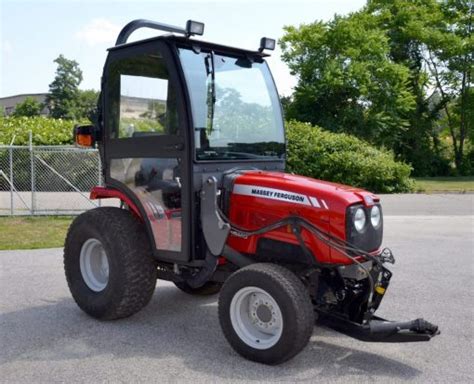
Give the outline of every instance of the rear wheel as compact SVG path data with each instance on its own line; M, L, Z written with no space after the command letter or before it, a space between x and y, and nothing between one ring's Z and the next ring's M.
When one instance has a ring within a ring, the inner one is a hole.
M223 283L213 282L206 282L203 286L196 288L191 287L187 282L175 282L176 287L188 294L193 295L204 296L217 294L221 289Z
M247 359L268 364L278 364L290 359L305 347L312 333L314 325L314 313L309 294L303 284L294 273L283 267L273 264L260 263L248 266L239 270L229 277L224 284L219 297L219 319L225 336L233 348L240 354Z
M149 302L155 289L157 274L156 267L146 233L143 226L129 211L110 207L104 207L91 210L82 214L76 218L69 229L65 244L64 255L64 264L67 282L72 295L78 306L88 314L99 319L116 319L129 316L137 312Z

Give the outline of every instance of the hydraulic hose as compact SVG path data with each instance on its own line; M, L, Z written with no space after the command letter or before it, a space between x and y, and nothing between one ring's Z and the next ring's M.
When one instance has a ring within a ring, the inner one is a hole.
M370 294L368 300L370 306L373 296L375 285L372 277L368 269L359 261L348 253L352 252L362 256L367 260L371 260L377 264L382 266L382 261L365 251L358 248L352 244L320 229L310 222L298 216L289 216L261 228L250 230L231 222L229 218L219 209L219 213L223 219L231 226L231 234L244 238L256 235L260 235L274 230L286 225L290 225L295 230L299 226L306 229L314 235L320 240L332 248L337 250L360 267L366 272L370 287ZM306 252L312 252L306 246L302 240L301 233L297 230L294 232L301 246Z

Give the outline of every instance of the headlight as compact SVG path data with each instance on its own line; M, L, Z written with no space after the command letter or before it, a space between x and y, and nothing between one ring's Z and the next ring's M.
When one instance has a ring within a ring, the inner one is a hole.
M346 240L356 248L369 252L376 250L381 246L383 235L383 209L377 201L376 203L368 207L361 204L355 204L348 207L346 211L346 220L345 224L346 228Z
M372 207L370 215L370 219L373 227L376 228L378 228L381 222L381 212L379 207L375 205L375 206Z
M362 232L363 228L365 227L366 219L366 215L363 208L359 207L356 211L354 215L354 226L358 232Z

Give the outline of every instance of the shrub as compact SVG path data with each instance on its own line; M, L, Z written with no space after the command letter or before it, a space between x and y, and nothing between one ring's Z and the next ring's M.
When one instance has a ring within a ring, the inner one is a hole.
M350 185L366 189L373 192L382 193L411 192L414 188L413 180L409 177L412 169L409 165L395 161L393 153L384 149L378 149L363 141L347 134L336 134L323 130L319 127L295 121L291 121L286 124L288 145L287 152L287 171L311 177Z
M73 127L75 123L72 121L42 117L0 117L0 145L9 145L15 136L14 145L28 145L29 137L29 131L32 131L34 145L60 145L71 144L73 140Z
M28 96L29 97L26 97L24 101L16 105L13 114L16 117L26 116L30 117L35 116L39 116L43 108L42 104L32 97Z

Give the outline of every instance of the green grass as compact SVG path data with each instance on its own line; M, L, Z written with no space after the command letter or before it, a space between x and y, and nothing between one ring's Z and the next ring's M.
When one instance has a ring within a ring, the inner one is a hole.
M421 178L416 178L416 190L419 192L435 193L438 192L455 192L459 193L474 192L474 176L468 176L464 177L443 177Z
M60 217L49 216L47 217L0 217L0 250L25 249L50 248L63 246L67 230L72 220L72 217Z

